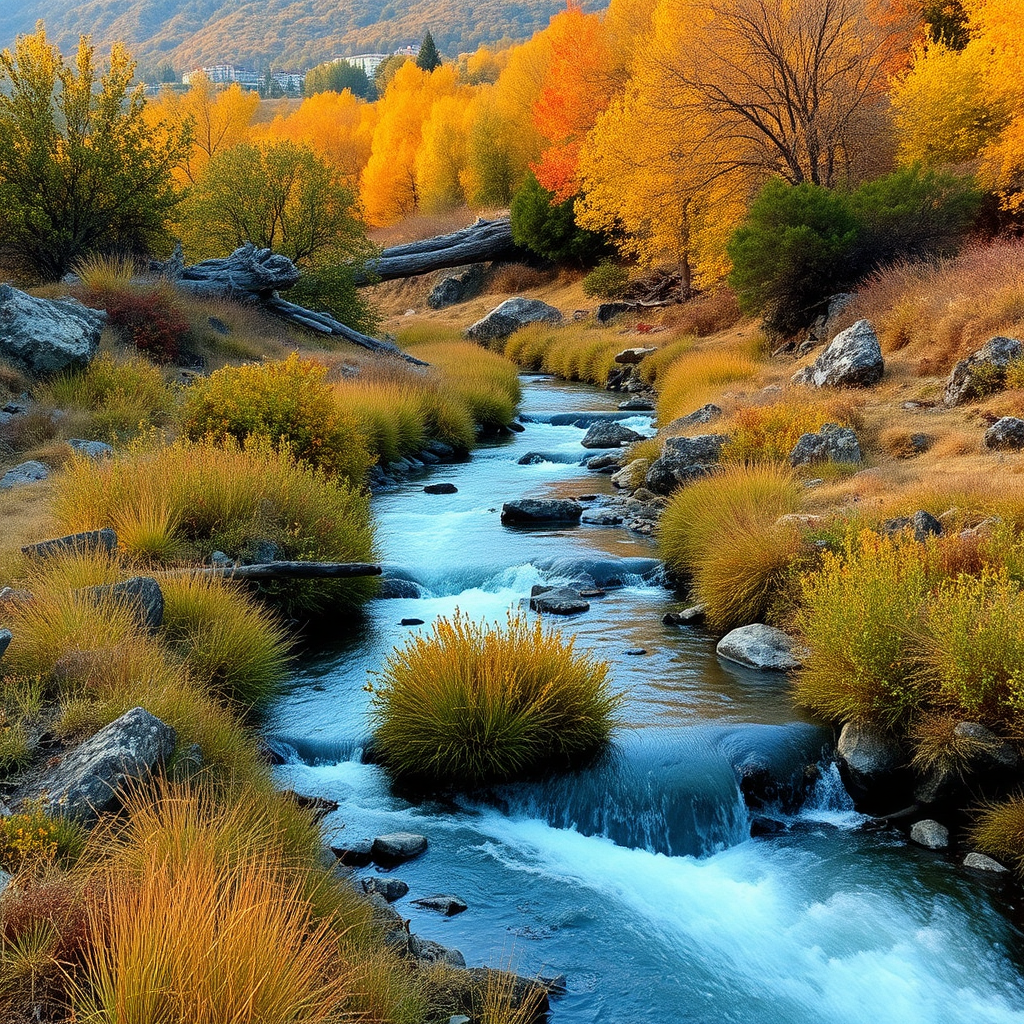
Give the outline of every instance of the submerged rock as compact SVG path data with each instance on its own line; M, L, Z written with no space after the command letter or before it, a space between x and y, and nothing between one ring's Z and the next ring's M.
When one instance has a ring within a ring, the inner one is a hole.
M581 505L573 500L551 499L519 499L502 504L501 521L506 524L532 525L556 523L574 523L579 521L583 510Z
M413 904L424 909L435 910L447 916L453 916L468 910L468 904L457 895L436 895L420 898L412 901Z
M457 493L458 489L454 484L446 482L430 484L423 487L424 493L435 495L452 494Z
M706 620L707 609L705 604L697 604L677 612L669 612L664 615L662 620L664 624L673 626L686 625L702 625Z
M422 835L404 832L397 832L376 837L373 841L371 848L371 855L374 862L386 867L391 867L419 857L427 850L428 842L427 838Z
M590 603L581 595L579 591L569 587L548 587L536 584L532 589L529 603L530 609L537 612L561 615L571 615L589 611Z
M807 654L806 650L783 631L762 623L755 623L731 630L717 645L716 652L721 658L761 671L789 671L799 668Z

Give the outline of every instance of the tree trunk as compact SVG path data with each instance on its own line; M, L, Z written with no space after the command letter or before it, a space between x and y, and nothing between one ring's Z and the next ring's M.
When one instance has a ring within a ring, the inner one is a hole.
M321 579L356 578L382 575L382 566L373 564L300 561L280 561L268 563L241 566L209 567L182 570L182 573L242 580Z

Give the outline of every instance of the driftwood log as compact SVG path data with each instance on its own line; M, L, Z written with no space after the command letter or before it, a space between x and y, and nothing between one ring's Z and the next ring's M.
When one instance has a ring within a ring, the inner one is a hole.
M397 279L477 262L494 260L508 253L514 246L510 221L506 219L488 221L479 218L473 225L449 234L387 248L376 258L368 261L365 276L355 278L357 284L366 284L372 281Z
M302 561L279 561L250 565L205 567L180 571L191 575L210 576L241 580L316 579L356 578L382 575L382 566L373 564Z

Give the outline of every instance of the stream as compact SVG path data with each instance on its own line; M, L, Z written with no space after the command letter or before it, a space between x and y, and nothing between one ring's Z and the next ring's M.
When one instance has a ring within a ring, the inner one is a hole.
M611 492L609 478L585 470L580 419L614 413L617 395L540 376L524 376L523 434L478 448L469 461L434 469L373 499L385 575L418 583L422 597L374 600L354 621L339 624L338 641L304 661L267 717L268 738L290 756L275 771L278 785L340 802L322 826L328 842L408 830L429 836L426 855L395 870L412 891L394 905L418 935L461 950L470 965L506 966L524 975L565 974L568 993L552 1000L552 1024L656 1024L738 1022L745 1024L1024 1024L1021 935L999 911L993 891L940 856L906 846L899 834L865 828L827 759L832 734L792 708L786 678L752 672L717 660L714 635L698 628L664 626L662 615L683 606L659 581L654 544L619 527L516 530L500 525L501 503L518 497L557 497ZM587 771L503 790L487 805L410 804L392 793L383 771L360 760L369 735L367 679L397 644L458 608L475 618L501 621L536 582L619 581L583 615L551 621L610 663L613 686L628 693L611 751ZM749 773L776 779L779 798L758 812L779 822L779 831L754 839L738 779ZM457 893L470 909L449 919L411 905L412 899L437 893ZM424 482L455 483L457 494L426 495ZM650 419L634 415L625 424L650 434ZM544 461L519 465L527 452L541 452ZM817 764L817 778L807 782L806 766ZM423 619L422 626L401 626L402 618Z

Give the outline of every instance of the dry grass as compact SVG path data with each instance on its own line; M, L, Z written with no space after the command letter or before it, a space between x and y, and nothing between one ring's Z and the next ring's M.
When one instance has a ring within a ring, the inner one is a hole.
M384 248L455 232L472 224L480 214L463 207L449 212L433 214L417 213L407 217L391 225L374 228L368 233L372 242Z
M734 326L742 319L735 293L728 287L723 285L710 292L700 294L679 306L668 307L662 321L665 326L671 327L682 333L702 337L714 334Z
M659 423L666 424L679 417L684 416L705 404L719 398L725 386L751 381L757 372L757 366L748 356L722 349L705 348L682 354L660 375L656 386L658 392L657 413Z
M510 263L493 267L487 279L485 287L488 294L510 297L545 287L558 279L558 271L554 269L539 269L520 263Z
M729 440L722 448L722 461L729 463L785 462L803 434L818 432L824 424L829 422L847 425L847 410L836 403L826 401L812 404L777 403L763 406L746 406L736 410L722 430L729 435Z
M1024 797L1016 796L1002 803L992 804L982 809L975 824L970 831L970 838L979 850L1013 867L1018 876L1024 874Z
M525 369L542 370L568 380L582 381L602 386L606 384L610 371L617 367L613 357L626 346L618 333L605 328L598 328L591 324L580 322L555 327L542 323L532 324L512 335L505 344L504 355Z

